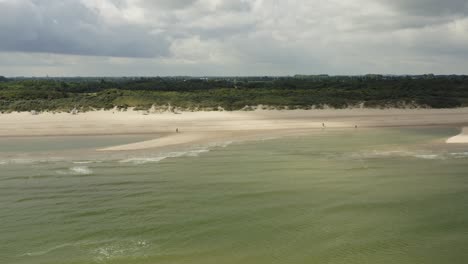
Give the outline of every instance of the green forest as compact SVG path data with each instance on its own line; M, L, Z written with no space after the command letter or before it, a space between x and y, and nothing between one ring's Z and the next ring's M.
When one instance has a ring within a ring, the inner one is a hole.
M437 76L431 75L409 76L391 76L375 75L353 76L299 75L291 77L215 77L205 78L183 77L125 78L10 78L0 77L0 111L4 113L16 111L70 111L75 108L81 111L87 111L95 109L111 109L115 107L122 109L132 107L143 110L154 106L170 106L185 110L216 110L220 107L226 110L248 110L255 106L262 105L277 109L304 109L329 107L336 108L356 107L360 106L372 108L412 108L416 107L431 108L451 108L468 106L468 76Z

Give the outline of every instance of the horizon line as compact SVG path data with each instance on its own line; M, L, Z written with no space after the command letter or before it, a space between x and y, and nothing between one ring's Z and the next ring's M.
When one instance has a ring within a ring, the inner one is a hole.
M58 76L19 76L8 76L0 75L2 77L13 79L25 78L28 79L42 79L73 78L251 78L260 77L277 78L300 77L355 77L377 76L388 77L400 77L423 76L468 76L468 74L436 74L432 73L410 74L396 74L374 73L366 73L364 74L305 74L283 75L114 75L116 76L108 75L78 75L74 76L70 75Z

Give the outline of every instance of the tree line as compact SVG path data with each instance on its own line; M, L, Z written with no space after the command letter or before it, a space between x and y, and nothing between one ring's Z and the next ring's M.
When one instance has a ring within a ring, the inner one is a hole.
M223 108L229 110L252 109L248 106L262 105L280 109L304 109L330 107L343 108L360 106L376 108L395 107L399 108L414 107L437 108L450 108L468 106L468 76L436 76L432 75L412 76L391 76L373 75L357 76L300 75L292 77L240 77L196 78L185 77L123 78L50 78L9 79L0 76L0 112L21 111L69 111L75 108L83 110L121 108L135 107L139 109L148 109L154 105L159 106L169 105L188 110Z

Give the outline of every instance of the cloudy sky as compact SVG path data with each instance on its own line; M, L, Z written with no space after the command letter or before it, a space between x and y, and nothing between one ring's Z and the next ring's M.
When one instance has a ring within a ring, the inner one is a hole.
M440 73L468 74L468 1L463 0L236 0L0 0L0 75L13 76L133 76L200 75L280 75L329 73L340 74L387 73L394 74Z

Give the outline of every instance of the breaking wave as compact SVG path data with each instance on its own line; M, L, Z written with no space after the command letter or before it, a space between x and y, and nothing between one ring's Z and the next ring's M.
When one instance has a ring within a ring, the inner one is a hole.
M142 164L151 163L156 163L169 158L186 157L196 157L200 155L202 153L209 152L209 149L200 149L196 150L192 150L180 152L171 152L163 154L157 155L159 156L141 157L135 157L122 160L118 161L121 163L130 163L138 165Z
M72 167L67 170L66 171L62 170L57 171L58 174L65 175L89 175L93 174L93 172L89 167L85 166L74 166L76 167Z
M456 153L442 152L436 153L428 151L401 151L397 150L393 151L380 151L374 150L374 151L354 153L351 154L351 158L362 158L366 159L379 158L398 158L398 157L402 158L406 157L411 158L429 160L441 160L452 159L454 158L459 159L468 158L468 152L454 152Z
M72 163L77 164L89 164L98 163L102 163L102 161L75 161Z

